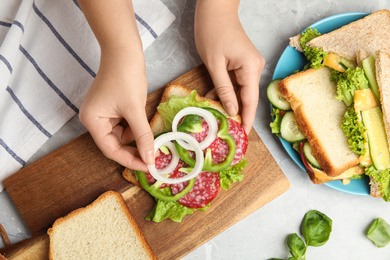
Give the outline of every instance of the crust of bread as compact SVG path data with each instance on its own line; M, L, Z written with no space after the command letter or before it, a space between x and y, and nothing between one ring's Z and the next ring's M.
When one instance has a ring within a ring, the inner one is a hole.
M173 96L186 97L190 95L192 90L185 86L179 83L169 83L166 87L163 93L160 103L166 102ZM164 124L164 119L158 111L157 111L150 121L150 126L154 135L165 131ZM205 101L207 100L212 107L228 117L227 113L224 109L222 104L220 102L210 99L208 99L197 94L197 101ZM122 175L125 179L133 184L138 186L142 188L136 176L134 171L126 168L122 173ZM237 115L231 118L237 122L241 124L241 116L237 114Z
M363 50L370 56L379 50L384 51L390 51L390 46L389 42L390 36L390 10L384 9L375 12L363 18L348 24L338 29L326 34L317 37L311 40L307 44L307 46L312 47L320 48L329 53L333 53L351 60L356 60L357 54L359 50Z
M323 141L319 139L316 132L312 129L311 124L311 120L305 112L303 108L302 103L296 96L289 88L288 86L290 83L303 76L308 75L317 71L314 69L308 69L308 70L297 73L290 76L281 81L278 86L280 93L284 97L289 101L297 119L298 125L301 130L304 134L312 147L314 155L317 160L320 164L326 174L331 177L335 177L339 175L349 169L359 164L359 160L356 155L356 159L347 161L340 167L335 167L335 166L330 158L328 153L325 152L323 145ZM327 68L321 68L322 70Z
M378 85L380 96L380 102L382 107L383 117L388 143L390 145L390 53L381 51L376 53L376 77Z
M382 109L383 115L383 120L385 127L387 138L388 145L390 142L390 53L386 52L378 51L376 54L376 65L375 63L376 71L376 78L380 95L380 101ZM370 195L374 197L380 198L382 197L380 183L376 183L370 176Z
M357 54L356 59L357 64L360 68L361 66L361 62L365 59L369 57L368 53L365 51L361 49L360 49Z
M141 230L133 217L130 212L121 194L117 192L113 191L107 191L101 195L93 202L87 206L82 208L77 209L71 212L67 215L56 220L51 228L49 228L47 232L51 240L52 233L56 231L56 227L69 220L70 220L79 214L90 209L94 207L109 197L113 196L117 201L120 205L121 210L125 213L128 220L130 224L140 240L151 260L152 259L157 259L149 245L146 240ZM50 260L54 259L53 255L53 248L50 243L49 254L49 258Z
M302 52L304 51L301 45L300 38L301 40L302 35L300 34L293 37L290 37L289 40L289 45L297 50L297 51Z

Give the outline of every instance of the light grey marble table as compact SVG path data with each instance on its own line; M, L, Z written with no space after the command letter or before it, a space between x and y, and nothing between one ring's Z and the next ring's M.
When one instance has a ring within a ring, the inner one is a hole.
M328 215L333 221L333 229L329 241L322 247L309 247L306 259L390 259L390 246L378 249L365 235L368 226L375 218L382 217L390 223L390 204L368 196L358 196L337 191L324 185L314 185L303 171L290 159L277 138L270 133L269 124L271 120L268 101L266 95L266 87L271 80L277 61L288 43L288 38L298 33L312 23L325 17L346 12L371 12L385 8L390 9L390 3L386 0L296 0L292 1L284 0L242 0L239 13L244 28L255 45L265 58L267 63L260 82L260 99L254 128L257 132L291 183L291 188L285 193L190 253L183 259L266 259L274 257L287 259L289 255L285 241L289 233L300 233L300 224L305 213L312 209L316 209ZM145 52L150 93L193 68L202 63L195 48L193 33L193 20L196 1L172 0L163 0L177 18L173 25L162 35ZM26 238L30 235L28 230L5 191L0 194L0 221L5 227L13 243ZM34 156L30 161L31 163L86 131L75 117L47 142Z

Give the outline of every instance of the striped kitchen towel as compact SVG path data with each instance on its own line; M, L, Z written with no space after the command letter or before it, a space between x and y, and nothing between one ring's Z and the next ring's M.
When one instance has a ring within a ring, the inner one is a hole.
M77 114L84 97L98 70L100 55L100 48L76 0L1 0L0 15L0 193L3 189L2 181L25 165L27 160L54 134L70 119ZM160 0L133 0L135 14L144 49L148 47L176 18Z

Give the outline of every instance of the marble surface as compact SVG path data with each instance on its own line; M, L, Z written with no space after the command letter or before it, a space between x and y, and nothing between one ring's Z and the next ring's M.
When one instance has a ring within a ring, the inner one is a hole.
M378 249L365 235L368 226L375 218L382 217L390 223L390 205L382 200L364 196L358 196L340 192L323 185L314 185L295 163L290 159L277 138L270 133L269 124L271 119L269 111L269 103L266 96L266 87L270 81L277 62L282 52L288 43L288 37L293 36L315 21L331 15L347 12L371 12L385 8L390 9L390 2L383 0L320 0L283 0L279 1L271 0L242 0L240 7L240 18L247 33L257 48L265 58L267 63L260 82L260 98L254 127L257 132L291 183L291 188L285 193L201 246L183 258L187 260L198 259L268 259L274 257L287 259L289 254L285 238L291 233L300 233L300 224L306 212L313 209L323 212L333 220L333 228L329 241L322 247L309 247L307 253L307 259L390 259L390 246ZM173 25L148 48L145 53L150 93L200 64L201 60L196 51L193 34L193 19L196 1L172 0L162 0L177 17ZM5 227L13 243L29 237L28 230L5 191L0 194L0 221ZM75 117L56 134L35 154L30 163L59 147L83 133L85 129Z

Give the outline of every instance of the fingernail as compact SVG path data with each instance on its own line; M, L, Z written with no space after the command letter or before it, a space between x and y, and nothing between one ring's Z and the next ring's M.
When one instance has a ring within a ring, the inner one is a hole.
M146 164L150 165L154 164L155 159L153 151L148 151L146 154L145 158L146 162Z
M226 102L225 108L226 106L226 110L230 117L231 116L235 116L236 114L236 109L233 103L232 102L228 102L227 104Z

